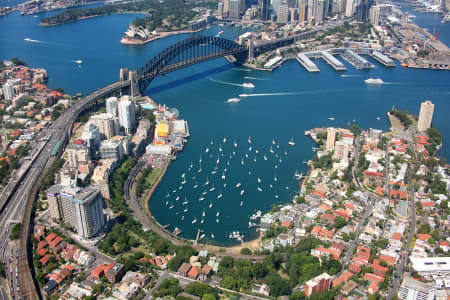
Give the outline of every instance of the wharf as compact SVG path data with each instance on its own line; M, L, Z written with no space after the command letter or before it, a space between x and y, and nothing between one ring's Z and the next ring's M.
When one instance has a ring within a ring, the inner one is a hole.
M371 55L374 59L381 63L386 67L394 67L396 66L394 61L390 58L382 53L378 51L373 51Z
M311 61L311 59L304 54L302 53L298 53L297 56L297 61L304 66L307 71L310 72L320 72L320 70L315 63Z
M348 49L345 49L343 53L341 53L341 57L344 59L356 68L359 69L367 69L374 68L374 65L369 62L364 58L359 55L352 50Z
M323 59L337 71L346 71L347 69L343 63L342 63L331 54L329 52L325 51L321 51L320 54L322 59Z

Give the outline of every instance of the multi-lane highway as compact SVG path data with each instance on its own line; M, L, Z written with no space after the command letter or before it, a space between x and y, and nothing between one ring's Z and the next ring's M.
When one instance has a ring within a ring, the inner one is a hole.
M12 181L4 190L0 198L0 228L4 229L0 234L0 258L8 268L9 276L13 279L9 283L10 287L4 287L4 291L9 292L12 299L39 299L39 294L35 286L29 267L27 258L29 253L27 247L34 193L40 180L57 157L50 154L60 140L65 144L70 136L70 131L74 122L79 114L89 104L97 100L108 96L130 85L130 81L119 81L98 90L82 99L70 107L54 122L38 135L36 145L29 158L30 162L21 176L16 176L16 182ZM9 241L9 234L14 223L23 223L19 241ZM16 262L16 266L9 269L11 259ZM0 292L0 299L4 299L5 294Z

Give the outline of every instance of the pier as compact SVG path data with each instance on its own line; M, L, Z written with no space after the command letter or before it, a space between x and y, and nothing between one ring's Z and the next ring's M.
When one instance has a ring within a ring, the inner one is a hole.
M347 70L347 69L343 63L342 63L331 54L327 51L321 51L320 54L323 59L336 70L339 71L343 71Z
M356 68L359 69L367 69L374 68L374 65L372 64L364 58L359 55L352 50L349 49L345 49L342 53L340 53L343 59L344 59Z
M394 67L396 66L394 61L390 58L384 54L378 51L373 51L371 56L376 60L381 63L386 67Z
M305 68L308 72L320 72L320 70L315 63L311 61L311 59L304 54L302 53L298 53L297 55L297 59Z

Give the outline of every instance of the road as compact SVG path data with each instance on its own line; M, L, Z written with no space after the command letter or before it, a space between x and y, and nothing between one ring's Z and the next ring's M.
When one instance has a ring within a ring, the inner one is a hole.
M34 197L32 197L39 181L45 174L48 169L56 159L56 156L51 156L51 152L59 141L67 143L72 125L79 114L89 104L99 99L107 96L129 85L129 81L116 82L96 91L82 99L70 107L55 121L41 132L37 138L37 144L31 154L29 158L30 164L23 170L21 175L17 176L17 181L13 182L4 189L0 199L0 228L6 228L0 234L0 257L5 264L9 263L8 251L11 251L12 243L9 239L9 233L14 223L22 223L22 228L20 237L20 241L18 241L17 252L13 253L13 258L18 260L17 269L13 268L10 275L14 279L12 288L16 288L16 293L20 291L22 299L39 299L40 294L36 288L31 273L28 258L28 239L30 228L30 221ZM4 287L4 290L8 291L12 294L10 287Z
M411 130L407 132L401 132L402 137L403 137L407 140L409 148L411 149L414 157L413 159L413 163L409 165L408 180L410 188L409 218L409 229L408 236L403 246L404 248L400 254L400 258L398 262L394 271L394 279L392 284L389 289L386 299L389 300L393 298L398 292L406 265L408 260L410 249L410 245L412 241L413 236L415 232L416 222L415 192L415 185L413 179L416 169L417 156L416 151L414 140L414 135Z

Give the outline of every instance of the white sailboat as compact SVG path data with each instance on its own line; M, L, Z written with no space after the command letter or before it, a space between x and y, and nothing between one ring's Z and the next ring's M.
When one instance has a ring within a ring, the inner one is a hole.
M212 187L211 187L209 191L212 192L216 189L215 188L214 186Z
M226 177L225 176L224 171L221 177L222 180L225 180Z
M249 136L248 141L249 145L250 144L252 143L251 136Z
M234 143L234 147L237 148L238 146L237 142L236 141L235 139Z
M241 184L240 182L236 184L236 188L238 188L242 185Z
M207 148L205 149L205 153L207 153L211 150L208 148Z
M245 192L245 190L241 190L240 195L243 196Z
M260 192L262 192L262 189L259 187L256 189Z
M225 136L223 139L223 143L225 144L227 142L227 138Z
M209 208L212 208L212 200L209 205Z
M240 206L243 206L244 202L242 200L240 203Z
M193 187L193 189L194 189L198 188L198 184L197 181Z
M257 179L258 183L261 183L261 179L258 177Z
M204 199L206 198L203 197L199 198L199 202L206 200Z
M180 198L178 195L175 200L178 201Z
M192 224L194 224L198 221L197 220L195 217L194 220L193 219Z
M221 192L217 197L217 199L221 199L223 196Z
M264 157L263 157L266 162L267 160L267 156L265 154Z
M219 152L222 152L223 150L221 146L221 143L219 147Z
M216 214L216 217L219 217L220 213L219 210Z
M204 186L210 185L208 184L210 183L209 180L207 175L206 180L204 184Z
M241 165L244 165L244 162L242 158L241 161Z

